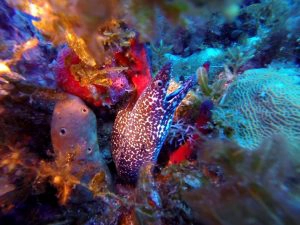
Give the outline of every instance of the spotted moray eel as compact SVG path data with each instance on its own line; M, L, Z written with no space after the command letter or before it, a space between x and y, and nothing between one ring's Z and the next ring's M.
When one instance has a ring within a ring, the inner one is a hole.
M144 163L151 162L156 163L159 153L168 133L176 109L194 83L194 79L190 79L183 84L182 87L167 95L167 90L170 82L171 64L166 64L144 91L133 106L129 106L118 112L113 128L112 137L112 154L119 177L124 180L130 182L135 182L138 176L139 170Z

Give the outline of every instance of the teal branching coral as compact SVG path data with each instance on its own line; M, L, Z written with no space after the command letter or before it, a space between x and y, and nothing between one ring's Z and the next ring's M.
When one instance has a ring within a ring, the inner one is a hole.
M233 70L233 74L237 74L239 69L244 65L251 59L255 56L255 54L256 50L254 46L251 46L248 42L248 46L242 46L234 45L230 48L227 49L225 58L226 65L230 66L232 69Z
M158 72L161 67L165 64L166 64L168 60L167 59L165 56L165 54L170 53L173 47L172 45L166 45L163 40L160 40L158 44L158 45L151 44L151 48L153 57L152 62L152 69L154 73Z
M300 143L300 83L299 70L295 69L283 69L266 68L262 69L254 69L246 71L231 85L221 101L220 105L214 112L214 117L215 121L221 121L222 124L233 128L235 132L233 139L240 145L245 148L252 150L259 146L262 141L269 138L274 135L280 134L286 138L291 144L291 152L296 156L300 156L300 152L296 150Z

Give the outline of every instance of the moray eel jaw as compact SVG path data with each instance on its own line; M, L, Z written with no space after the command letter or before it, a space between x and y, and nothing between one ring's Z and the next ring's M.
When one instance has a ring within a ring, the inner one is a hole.
M182 87L172 93L167 94L168 87L170 82L171 64L166 64L157 75L132 107L128 107L120 111L117 116L114 124L112 136L112 153L118 174L123 180L130 182L135 182L138 176L139 170L143 164L149 162L156 163L161 148L166 138L177 107L195 82L191 79L184 83Z

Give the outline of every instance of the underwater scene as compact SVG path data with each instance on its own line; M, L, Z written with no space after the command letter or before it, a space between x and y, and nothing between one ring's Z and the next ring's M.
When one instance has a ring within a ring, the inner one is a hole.
M300 0L0 0L0 225L186 225L300 225Z

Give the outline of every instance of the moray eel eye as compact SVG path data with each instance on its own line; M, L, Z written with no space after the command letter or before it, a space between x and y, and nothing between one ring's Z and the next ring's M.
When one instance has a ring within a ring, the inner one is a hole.
M158 80L157 79L156 84L158 87L162 87L163 86L163 82L160 80Z

